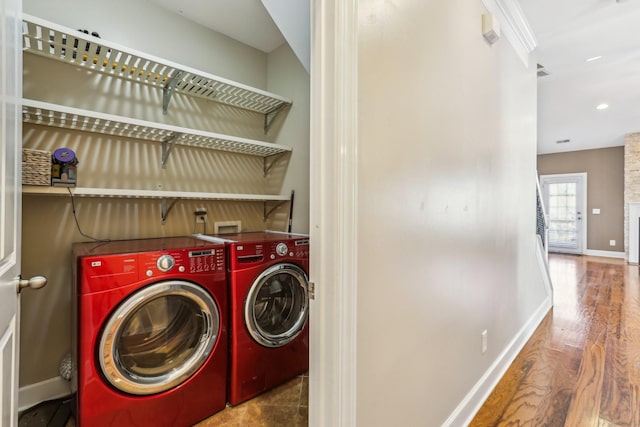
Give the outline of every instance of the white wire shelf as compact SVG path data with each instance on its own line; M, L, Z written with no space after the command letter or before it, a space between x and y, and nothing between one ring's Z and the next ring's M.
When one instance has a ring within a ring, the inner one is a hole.
M122 78L162 88L165 92L163 107L165 113L173 91L222 103L236 107L265 114L265 130L269 129L266 115L275 114L292 103L288 98L188 67L125 47L118 44L49 22L27 14L23 14L23 47L24 51Z
M157 199L161 201L161 221L164 225L170 212L179 200L237 201L242 202L261 202L263 206L263 216L265 221L279 206L291 201L289 197L280 195L248 194L214 193L148 190L70 187L55 187L22 185L22 195L51 196L67 196L71 195L75 197L98 198L134 198Z
M63 106L27 99L23 99L22 106L23 122L35 124L118 136L122 137L143 139L159 142L199 147L256 156L266 157L291 151L291 147L249 139L168 125ZM163 158L163 165L167 159Z
M152 190L118 189L98 188L37 186L25 185L22 189L23 194L41 195L48 196L69 196L69 189L74 196L83 197L93 197L100 198L104 197L123 198L175 199L191 199L202 200L233 201L262 202L272 202L289 201L289 196L277 195L247 194L215 193Z

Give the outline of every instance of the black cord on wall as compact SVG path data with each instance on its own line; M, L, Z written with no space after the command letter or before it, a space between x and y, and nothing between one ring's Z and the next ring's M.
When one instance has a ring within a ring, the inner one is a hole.
M72 193L70 188L66 187L69 193L71 199L73 216L78 230L81 236L97 242L108 242L111 240L107 239L99 239L88 235L83 232L81 228L77 217L75 203L73 193Z

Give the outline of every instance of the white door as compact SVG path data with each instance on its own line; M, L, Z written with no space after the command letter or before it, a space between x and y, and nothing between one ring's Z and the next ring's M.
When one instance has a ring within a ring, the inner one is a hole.
M21 154L21 122L20 101L22 94L21 19L22 6L21 0L1 0L2 6L0 13L0 370L0 426L17 426L17 399L18 379L17 358L19 341L18 336L19 327L18 298L15 280L20 272L20 252L21 178L20 174Z
M586 196L587 174L583 173L571 174L545 175L540 177L544 199L547 210L549 228L548 247L550 252L557 252L579 254L583 254L586 248Z

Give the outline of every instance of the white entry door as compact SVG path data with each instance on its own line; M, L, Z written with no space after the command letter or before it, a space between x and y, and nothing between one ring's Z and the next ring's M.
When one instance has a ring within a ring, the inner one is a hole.
M571 174L545 175L541 177L542 189L548 216L549 233L548 246L550 252L558 252L578 254L583 254L586 248L586 196L587 174L583 173Z
M0 426L17 426L17 401L18 379L17 363L19 322L18 305L19 299L16 290L16 280L20 273L21 201L21 114L22 78L21 21L22 5L21 0L0 0L2 8L0 10Z

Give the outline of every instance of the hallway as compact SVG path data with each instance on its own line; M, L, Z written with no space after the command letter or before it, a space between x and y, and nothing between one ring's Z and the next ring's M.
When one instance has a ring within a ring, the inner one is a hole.
M470 425L474 427L487 426L583 426L606 427L640 426L640 283L638 266L630 265L619 259L553 254L549 255L550 271L554 286L554 306L523 349Z

